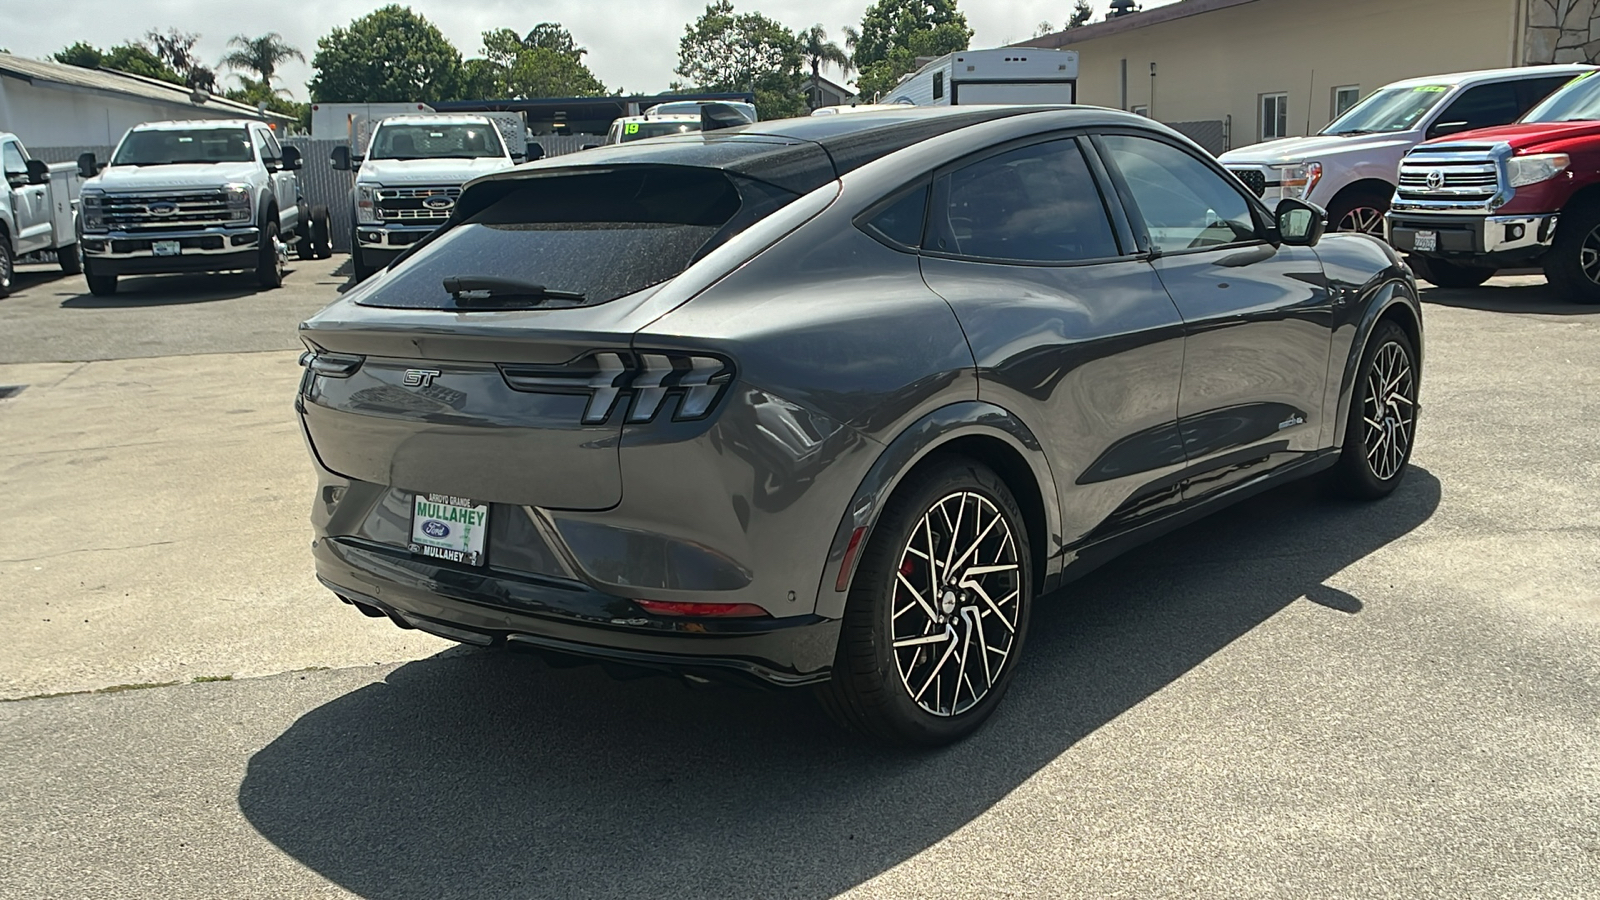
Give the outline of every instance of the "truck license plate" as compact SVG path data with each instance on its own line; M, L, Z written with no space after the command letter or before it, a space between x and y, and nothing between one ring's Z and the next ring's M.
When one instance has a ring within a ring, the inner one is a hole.
M483 565L489 506L468 499L440 494L419 494L414 497L411 535L408 549L412 553L469 565Z
M1436 231L1428 230L1420 230L1415 232L1413 249L1423 252L1432 251L1436 251L1438 244L1438 235Z
M181 245L179 241L175 240L160 240L152 242L153 255L158 256L175 256L181 254Z

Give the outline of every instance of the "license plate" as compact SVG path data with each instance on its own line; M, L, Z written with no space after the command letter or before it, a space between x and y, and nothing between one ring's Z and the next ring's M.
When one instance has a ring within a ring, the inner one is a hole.
M484 564L484 548L488 531L489 504L478 504L468 499L440 494L419 494L414 496L412 525L409 550L416 554L475 566Z
M1436 251L1438 244L1438 235L1436 231L1426 230L1415 231L1413 249L1420 251Z
M181 245L179 241L173 240L160 240L152 242L153 255L158 256L175 256L181 254Z

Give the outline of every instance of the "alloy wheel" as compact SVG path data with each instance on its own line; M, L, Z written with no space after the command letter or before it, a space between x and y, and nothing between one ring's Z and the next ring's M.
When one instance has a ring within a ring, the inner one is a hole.
M1384 213L1380 210L1370 207L1356 207L1347 212L1340 220L1335 231L1360 233L1382 238L1384 231Z
M1580 265L1583 272L1592 283L1600 284L1600 226L1588 232L1580 251Z
M1414 437L1416 382L1409 354L1398 343L1390 341L1378 349L1368 373L1362 415L1364 426L1363 448L1367 465L1378 480L1387 481L1397 476L1404 465Z
M918 708L943 718L962 714L980 703L998 684L1015 644L1021 607L1022 571L1011 523L989 498L969 490L947 494L924 513L902 550L895 575L891 622L892 650L902 685Z

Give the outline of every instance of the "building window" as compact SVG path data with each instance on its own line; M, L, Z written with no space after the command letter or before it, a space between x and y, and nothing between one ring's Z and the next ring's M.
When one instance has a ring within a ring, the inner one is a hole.
M1342 116L1354 106L1360 99L1360 86L1333 87L1332 96L1332 119L1337 119Z
M1149 118L1149 107L1145 105L1136 105L1131 108L1131 112L1137 115L1143 116Z
M1264 141L1287 137L1287 94L1280 93L1276 94L1262 94L1260 100L1260 138Z
M932 96L935 100L944 98L944 72L936 72L933 76L933 81Z

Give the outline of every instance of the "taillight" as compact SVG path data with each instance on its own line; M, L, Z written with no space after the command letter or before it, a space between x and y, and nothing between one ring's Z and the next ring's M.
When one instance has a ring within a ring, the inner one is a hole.
M504 365L500 367L507 384L515 390L534 393L585 394L590 397L581 420L585 424L603 424L609 420L620 401L627 404L626 422L634 424L649 423L677 396L678 401L671 418L677 421L702 419L710 413L726 385L733 379L732 364L720 358L669 351L626 352L622 351L596 351L562 366Z
M636 600L634 602L644 610L661 615L693 617L747 617L768 616L767 612L759 606L746 603L719 603Z
M315 375L340 378L349 377L357 371L364 361L365 357L357 355L329 353L325 351L306 351L299 358L299 364Z

